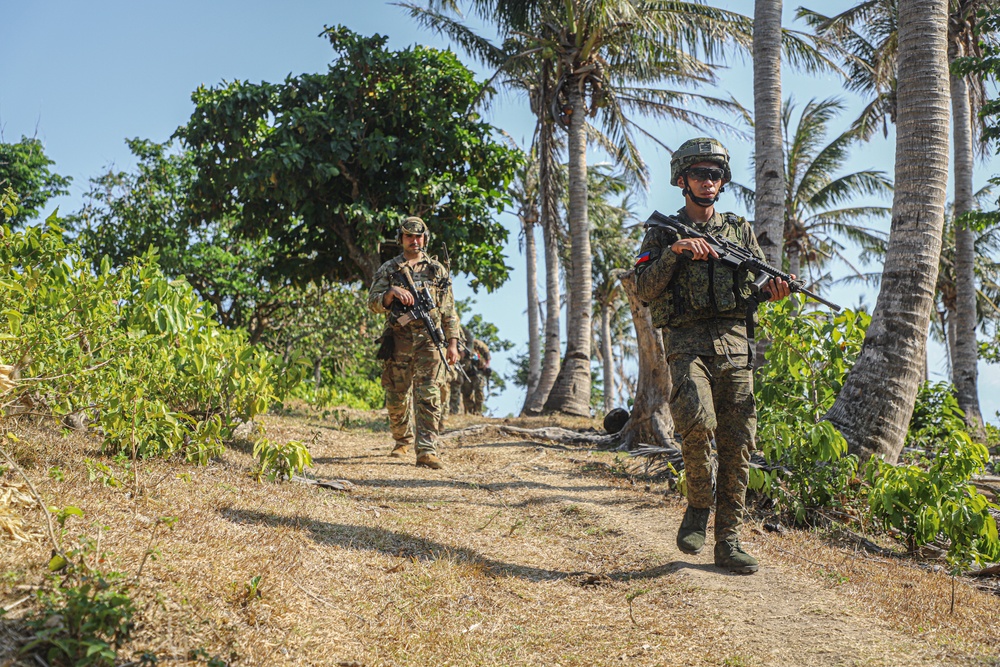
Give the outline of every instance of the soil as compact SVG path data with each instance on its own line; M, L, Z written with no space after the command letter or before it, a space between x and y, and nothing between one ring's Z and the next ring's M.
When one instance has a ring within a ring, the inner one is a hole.
M133 647L185 664L206 664L192 658L196 650L232 665L793 665L825 667L855 665L1000 665L1000 605L996 597L959 582L955 609L951 608L951 580L935 568L867 556L815 532L769 532L750 521L741 536L745 549L762 560L758 574L737 576L714 567L711 539L699 556L684 555L673 544L685 501L667 486L635 476L624 454L490 435L445 439L440 450L445 467L437 472L386 456L392 447L383 414L345 413L268 418L269 438L307 441L316 464L308 476L348 482L348 492L292 483L263 486L246 478L250 455L236 451L208 469L146 470L140 477L148 487L131 509L121 490L99 486L67 468L64 481L53 484L43 462L32 474L45 495L81 506L89 518L109 526L104 543L122 569L133 569L149 534L149 517L169 512L178 519L174 529L157 537L158 560L147 564L137 595L150 602L141 616ZM13 583L38 573L11 563L45 555L45 541L41 539L0 559L8 574L0 605L19 595ZM259 576L259 592L244 584ZM450 427L473 423L460 417Z

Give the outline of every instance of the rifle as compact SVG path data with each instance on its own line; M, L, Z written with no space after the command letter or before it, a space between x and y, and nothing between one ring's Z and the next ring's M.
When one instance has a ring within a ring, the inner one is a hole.
M751 291L758 302L770 299L771 295L763 286L773 277L781 278L787 282L792 292L799 292L810 298L827 306L836 312L841 310L840 306L805 288L803 280L796 279L763 261L747 249L724 238L701 232L683 223L674 216L666 216L654 210L643 226L648 229L654 227L672 230L682 238L700 238L705 240L711 249L717 253L721 264L732 271L747 270L756 274L756 278L751 285ZM684 251L684 256L691 257L691 252Z
M429 312L437 307L428 289L424 287L418 290L415 285L408 266L403 266L400 271L406 282L406 288L414 296L414 304L408 307L403 305L397 298L393 300L389 310L394 314L396 324L402 326L418 319L422 321L427 332L446 367L450 366L443 350L447 346L442 329L436 326ZM464 378L469 382L469 379L461 365L456 363L455 366Z

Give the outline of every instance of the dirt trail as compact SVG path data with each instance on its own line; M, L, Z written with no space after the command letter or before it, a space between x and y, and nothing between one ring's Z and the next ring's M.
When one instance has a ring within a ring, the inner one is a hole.
M647 492L610 473L614 455L486 436L464 441L447 440L443 450L445 470L431 471L385 457L389 447L388 434L363 435L312 429L316 477L345 478L357 485L349 495L352 503L369 503L395 514L437 508L416 527L399 517L423 541L408 555L423 557L422 550L456 552L465 561L479 561L497 580L513 577L527 584L514 593L535 599L544 614L591 624L593 638L603 655L616 633L626 635L618 660L635 664L664 665L698 664L835 666L848 665L948 665L991 664L896 630L821 582L767 556L780 548L781 537L744 530L743 545L762 559L761 571L752 576L729 575L713 566L711 541L699 556L683 555L673 540L684 506L675 496ZM591 664L583 651L567 653L567 664ZM299 426L286 421L283 427L298 431Z

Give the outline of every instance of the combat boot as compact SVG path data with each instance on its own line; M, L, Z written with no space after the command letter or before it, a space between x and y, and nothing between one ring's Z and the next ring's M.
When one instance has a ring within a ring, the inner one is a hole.
M395 458L403 458L408 454L409 450L409 446L406 444L399 444L390 452L389 456Z
M701 552L705 543L708 520L711 508L696 508L689 505L686 510L681 524L677 534L677 546L683 553L695 555Z
M434 453L426 452L418 455L416 462L417 467L425 467L433 469L441 469L443 465L439 458Z
M759 568L758 561L744 551L735 536L715 544L714 553L715 565L734 573L741 574L751 574L757 572Z

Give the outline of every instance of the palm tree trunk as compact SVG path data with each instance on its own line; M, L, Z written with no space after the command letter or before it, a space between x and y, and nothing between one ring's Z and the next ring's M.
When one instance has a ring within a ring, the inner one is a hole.
M755 158L755 234L767 260L772 266L781 267L784 230L785 177L781 125L781 22L782 0L755 0L753 28L754 96Z
M528 366L527 389L522 413L527 406L527 401L537 387L541 372L541 336L539 316L539 302L537 282L537 256L534 219L521 218L524 231L525 245L528 333Z
M962 215L974 210L973 177L974 164L972 119L968 87L964 78L951 75L951 95L954 147L954 179L955 187L954 210L956 310L954 355L952 361L952 379L960 408L964 411L966 423L974 439L984 442L985 432L978 397L978 344L976 336L977 316L977 295L975 281L975 232L962 222ZM959 45L952 41L948 54L951 60L962 55Z
M612 287L602 303L601 314L601 342L603 373L604 391L603 402L605 415L614 408L615 392L614 358L613 354L611 324L614 313L614 288Z
M591 378L591 339L592 263L588 216L585 113L583 93L572 78L566 88L571 112L568 134L568 155L569 223L571 247L572 276L570 286L572 296L570 303L572 312L568 313L567 346L564 362L543 409L547 412L559 412L572 415L590 416Z
M640 443L677 447L674 437L674 425L667 401L672 387L669 369L666 363L661 332L654 327L648 308L643 306L636 293L634 270L622 274L620 281L630 306L638 350L638 376L631 415L621 434L621 449L631 449Z
M892 222L881 287L860 358L846 378L845 385L826 416L846 437L850 451L865 463L873 454L895 464L901 452L923 373L921 365L926 345L941 249L948 172L949 104L947 49L948 0L899 0L898 112L895 168L896 184L893 201Z
M559 373L561 362L560 327L561 307L561 296L559 280L560 269L558 235L558 215L557 211L558 189L556 184L555 149L552 120L540 120L538 153L539 157L539 187L540 221L543 233L543 247L545 258L546 282L546 302L545 335L541 373L535 390L528 394L522 413L529 415L541 414L546 401Z

